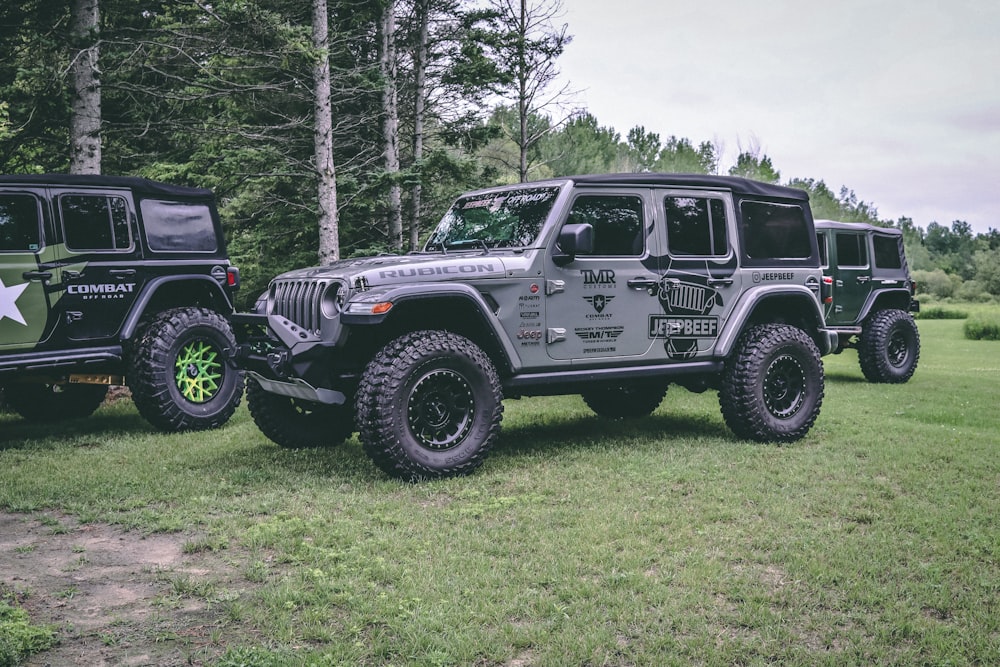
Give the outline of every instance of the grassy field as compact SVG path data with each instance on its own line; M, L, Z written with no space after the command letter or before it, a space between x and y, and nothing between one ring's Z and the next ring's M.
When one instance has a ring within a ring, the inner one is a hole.
M187 642L182 631L159 639L186 661L223 665L757 665L988 665L1000 662L1000 342L965 340L960 320L920 320L923 350L916 376L902 387L864 383L854 351L825 358L827 381L823 412L806 440L780 447L737 441L723 425L715 393L694 394L673 386L659 410L649 418L615 424L594 417L577 396L507 401L502 440L481 470L471 477L414 485L388 480L366 460L356 439L332 451L284 451L267 442L242 407L228 427L212 433L164 436L151 431L126 401L103 409L93 418L62 428L28 425L11 416L0 416L0 508L51 525L112 523L132 535L173 535L190 558L213 556L231 575L161 578L161 586L176 599L199 600L211 613L211 641ZM124 662L130 640L120 640L110 655Z

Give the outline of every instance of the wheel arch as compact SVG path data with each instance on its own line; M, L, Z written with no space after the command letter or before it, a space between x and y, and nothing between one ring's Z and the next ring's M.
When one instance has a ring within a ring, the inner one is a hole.
M860 323L869 318L872 314L881 310L896 309L908 312L911 300L911 296L908 290L904 289L893 289L891 290L880 290L872 294L859 315L858 322Z
M717 356L729 356L743 332L756 325L767 323L781 323L793 325L803 330L812 338L823 355L830 353L836 346L836 341L832 340L824 328L825 321L815 294L806 287L777 290L759 290L751 293L735 307L730 317L730 321L721 335L717 344Z
M124 342L133 338L142 320L147 314L160 312L177 307L206 307L227 316L233 312L232 301L216 280L208 276L165 276L150 281L145 287L130 312L120 333L120 339Z
M440 290L409 290L387 295L386 300L393 303L391 310L382 317L369 322L353 324L352 340L349 345L359 345L376 349L409 332L423 330L443 330L461 335L471 340L485 352L501 375L508 375L515 370L515 355L503 333L495 314L497 306L489 303L479 292L462 285L465 289Z

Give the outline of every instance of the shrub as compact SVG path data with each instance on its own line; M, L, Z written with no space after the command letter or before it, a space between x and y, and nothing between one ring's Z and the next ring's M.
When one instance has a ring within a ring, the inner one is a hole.
M19 664L30 655L50 648L56 641L54 632L50 627L32 626L29 622L28 614L22 609L9 606L5 601L0 601L0 667L5 667Z
M928 320L945 319L966 319L970 316L967 311L953 309L949 309L938 306L925 308L915 314L915 318Z
M933 271L913 271L912 276L917 284L917 290L918 294L928 294L938 298L947 298L952 296L955 292L957 287L956 283L960 284L961 280L954 280L940 268Z
M973 340L1000 340L1000 317L977 316L966 320L964 327L964 334L966 338Z
M985 303L992 300L992 296L986 289L984 284L976 280L964 281L954 294L955 298L959 300L977 303Z

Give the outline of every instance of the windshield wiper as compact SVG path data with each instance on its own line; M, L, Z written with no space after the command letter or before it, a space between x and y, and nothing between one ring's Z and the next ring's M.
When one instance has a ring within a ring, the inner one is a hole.
M483 248L483 254L489 254L490 248L486 242L482 239L477 238L475 239L464 239L447 243L447 246L453 249L465 246L477 246ZM446 244L442 244L443 247Z

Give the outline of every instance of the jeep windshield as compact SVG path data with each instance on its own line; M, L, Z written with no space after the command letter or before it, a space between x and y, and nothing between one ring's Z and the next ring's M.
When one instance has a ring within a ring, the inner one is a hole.
M460 198L444 216L424 246L425 251L457 249L463 248L487 250L495 248L521 248L530 246L535 242L559 192L559 187L550 186L507 190L476 194Z

